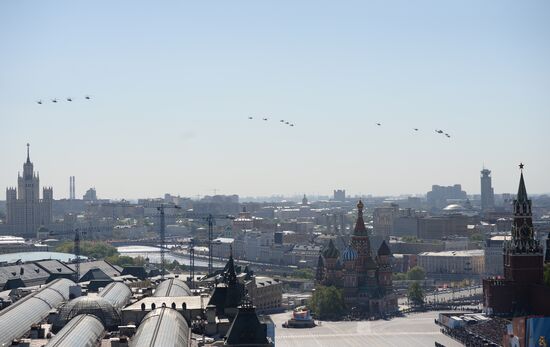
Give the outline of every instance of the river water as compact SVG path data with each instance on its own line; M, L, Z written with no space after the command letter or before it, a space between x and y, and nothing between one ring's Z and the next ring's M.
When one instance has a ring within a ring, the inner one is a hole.
M160 247L144 246L136 245L134 246L127 246L117 247L118 252L122 255L129 256L134 258L140 256L144 258L149 258L150 263L160 263ZM176 260L181 264L190 265L189 255L185 254L180 255L178 254L166 252L165 254L165 258L167 262L172 262ZM204 260L195 258L195 266L206 267L208 266L208 262ZM215 268L224 267L225 263L217 261L213 261L213 265Z

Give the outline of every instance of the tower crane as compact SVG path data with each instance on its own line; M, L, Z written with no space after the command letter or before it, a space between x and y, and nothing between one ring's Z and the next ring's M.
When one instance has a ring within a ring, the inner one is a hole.
M75 231L74 244L73 249L75 256L75 283L77 283L80 278L80 232L78 228Z
M181 209L181 207L174 205L167 206L166 204L162 204L156 208L160 213L160 246L161 268L161 279L164 280L165 272L165 252L166 248L165 239L165 209L166 207L170 208Z
M60 233L58 232L52 232L48 233L52 236L65 235L70 235L74 233L73 246L73 252L75 256L75 275L74 273L75 278L74 282L77 283L80 278L80 271L81 249L80 244L82 236L89 231L93 231L94 227L89 227L87 228L76 228L72 231Z
M174 216L187 219L198 219L206 221L208 225L208 246L209 250L208 259L208 272L210 275L213 271L213 255L212 250L213 230L216 219L234 219L234 216L221 214L206 214L190 212L179 213ZM181 207L177 205L160 204L157 208L160 214L160 245L161 267L161 278L164 279L165 269L165 253L166 249L165 238L165 209L170 208L181 209ZM191 264L192 280L194 279L194 240L190 249Z
M189 219L200 219L206 221L208 225L208 246L209 250L208 257L208 272L209 274L213 273L213 255L212 250L213 232L213 228L217 219L235 219L235 217L231 215L217 214L204 214L191 212L187 212L180 215L179 217ZM194 249L193 252L192 267L192 271L194 274ZM191 255L191 248L190 250L190 257Z
M194 249L194 240L195 239L191 238L189 243L189 247L190 267L190 289L194 289L195 272L194 255L195 250Z

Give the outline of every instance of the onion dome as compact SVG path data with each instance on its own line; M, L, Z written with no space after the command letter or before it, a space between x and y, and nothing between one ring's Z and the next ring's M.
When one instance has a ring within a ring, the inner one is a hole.
M354 261L358 256L357 251L350 245L348 245L342 254L342 258L344 262L349 261Z
M385 240L383 240L383 241L379 248L377 253L379 257L380 256L387 256L391 255L391 251Z
M339 254L339 252L337 248L335 246L332 239L330 239L328 246L323 252L323 256L325 259L332 258L338 258Z

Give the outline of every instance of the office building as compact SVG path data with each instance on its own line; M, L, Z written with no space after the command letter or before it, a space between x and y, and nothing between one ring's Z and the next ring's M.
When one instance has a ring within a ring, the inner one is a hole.
M433 209L441 209L448 205L450 200L458 201L467 199L467 195L465 191L463 191L460 184L456 184L452 186L445 186L433 185L431 191L427 193L427 198L428 206Z
M491 171L484 168L481 172L481 205L482 211L489 211L494 209L495 202L494 199L494 191L492 185Z

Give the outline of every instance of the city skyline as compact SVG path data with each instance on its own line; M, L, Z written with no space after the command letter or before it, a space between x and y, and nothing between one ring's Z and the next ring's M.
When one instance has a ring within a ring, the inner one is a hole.
M0 187L11 187L24 159L24 144L31 143L31 155L44 184L55 187L55 199L69 196L68 176L76 176L77 198L90 187L96 187L100 197L117 198L156 197L168 192L188 196L217 193L256 196L307 194L329 194L335 188L345 188L350 194L371 195L425 194L433 186L460 183L469 194L479 193L479 172L484 165L492 171L495 193L514 192L518 162L525 162L531 193L549 193L546 177L550 167L545 148L546 129L550 128L549 76L550 47L546 43L550 28L546 17L550 4L543 1L525 3L495 1L446 4L431 1L399 2L393 7L375 3L352 2L347 5L305 2L281 8L268 3L224 4L169 4L158 6L132 2L84 4L60 1L53 4L12 2L0 3L0 39L7 54L0 55L0 120L2 125ZM296 127L279 126L279 119L290 119ZM436 128L450 133L451 139L435 133Z
M207 192L203 194L189 195L179 194L178 192L168 191L155 196L148 196L144 195L132 197L122 197L100 196L101 199L110 199L115 200L119 199L134 200L141 198L160 198L167 194L191 198L198 198L206 196L218 195L231 195L235 194L245 199L248 198L252 199L280 197L285 198L297 198L300 202L303 196L307 195L317 197L327 196L331 197L331 193L320 192L297 192L285 194L274 192L270 195L241 195L237 192L228 193L220 192L219 189L213 189L211 193ZM55 199L79 199L90 189L96 190L96 186L86 187L76 189L75 176L69 176L69 188L67 192L68 196L59 196ZM374 197L379 196L397 197L402 196L425 196L429 192L421 193L400 193L395 195L383 194L378 195L370 193L360 193L349 191L344 188L344 192L346 193L346 197L353 198L372 196ZM30 144L27 143L27 158L25 163L29 163L29 159L33 163L30 157ZM469 195L476 195L481 196L481 191L479 192L465 192ZM497 192L497 194L515 194L512 192ZM10 189L15 188L15 185L7 185L6 189ZM520 162L519 166L523 172L524 164ZM481 174L489 169L483 167ZM39 170L32 172L39 175ZM23 171L18 171L19 178ZM81 189L85 193L80 194ZM536 193L532 195L540 195ZM462 183L455 183L460 185Z

